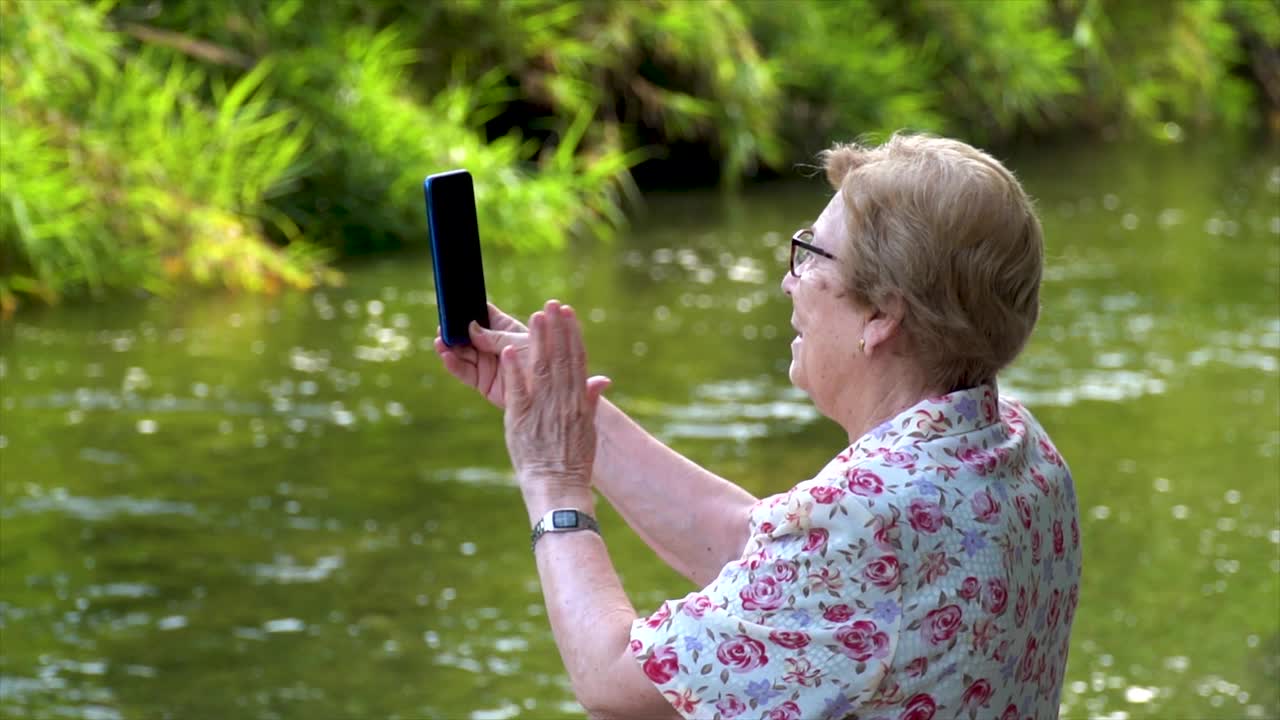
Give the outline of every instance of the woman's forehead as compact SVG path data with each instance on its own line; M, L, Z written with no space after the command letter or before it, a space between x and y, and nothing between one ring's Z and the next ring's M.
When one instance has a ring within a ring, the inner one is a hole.
M837 193L830 201L819 216L810 226L813 230L816 242L819 246L826 247L837 245L840 235L844 230L844 202Z

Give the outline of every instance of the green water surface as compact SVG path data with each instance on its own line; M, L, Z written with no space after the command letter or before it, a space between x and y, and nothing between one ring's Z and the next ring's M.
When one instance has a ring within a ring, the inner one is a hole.
M428 260L419 252L351 267L346 288L268 298L225 295L180 300L140 299L26 312L0 329L0 716L17 718L232 718L295 719L572 717L579 714L547 626L519 494L513 484L497 411L445 375L430 347L437 321ZM1028 350L1000 382L1032 408L1073 467L1083 513L1084 581L1063 701L1065 718L1280 718L1280 153L1242 143L1134 149L1119 144L1012 153L1007 158L1041 204L1049 249L1042 321ZM576 305L584 318L593 371L613 377L612 398L672 446L760 495L782 490L817 471L846 441L787 381L790 305L778 289L791 231L816 217L829 194L817 179L757 186L732 199L711 191L648 195L633 228L611 246L585 242L540 257L487 253L490 295L503 307L526 314L553 295ZM689 590L606 508L600 514L611 552L640 613Z

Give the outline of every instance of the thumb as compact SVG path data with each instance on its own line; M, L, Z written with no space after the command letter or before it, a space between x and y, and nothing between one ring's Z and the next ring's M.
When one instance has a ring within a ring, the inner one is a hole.
M598 404L600 398L605 391L611 386L613 381L609 378L605 376L593 376L586 381L586 399L589 407L593 412Z
M482 328L477 322L473 321L468 328L471 341L474 347L479 350L499 355L505 347L512 346L521 346L527 343L527 336L522 333L507 332Z

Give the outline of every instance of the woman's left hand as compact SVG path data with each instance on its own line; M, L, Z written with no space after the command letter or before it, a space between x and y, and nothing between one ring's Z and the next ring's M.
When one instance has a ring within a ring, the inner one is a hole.
M559 501L589 502L591 473L596 447L595 416L599 398L612 381L599 376L588 379L586 373L586 355L580 324L572 309L552 299L529 319L531 353L518 353L515 347L504 348L500 362L505 388L504 422L507 447L531 516L539 515Z

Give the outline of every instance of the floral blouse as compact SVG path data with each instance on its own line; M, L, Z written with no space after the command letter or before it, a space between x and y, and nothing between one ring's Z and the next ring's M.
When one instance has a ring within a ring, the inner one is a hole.
M710 586L666 603L631 627L631 650L647 676L682 716L690 718L917 720L978 717L1017 720L1056 718L1079 584L1081 561L1077 503L1069 469L1041 427L1022 405L999 398L994 384L924 400L858 439L815 476L784 493L760 500L749 517L749 538L740 559L726 565Z

